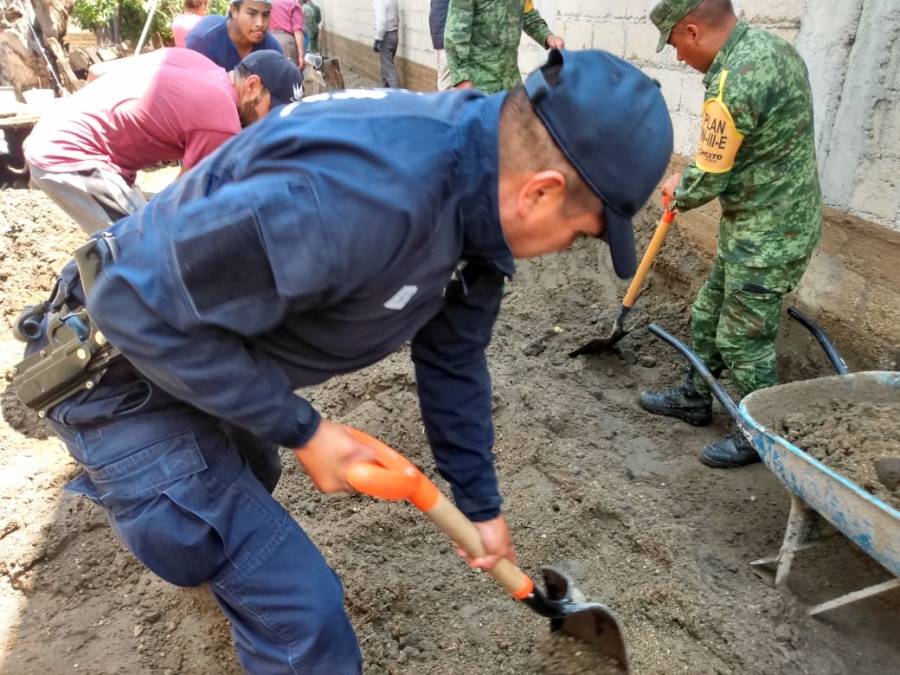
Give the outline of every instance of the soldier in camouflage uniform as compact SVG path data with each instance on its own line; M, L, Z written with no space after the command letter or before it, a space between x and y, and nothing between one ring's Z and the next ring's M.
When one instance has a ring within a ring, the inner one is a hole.
M702 113L698 153L682 176L676 174L667 181L662 191L673 196L680 211L696 208L718 197L722 208L715 264L692 306L693 349L715 375L728 368L741 395L778 383L775 342L781 319L783 295L796 287L820 238L822 204L815 154L811 95L806 66L796 50L781 38L738 21L730 0L663 0L652 10L651 19L661 33L658 52L668 43L676 48L679 60L704 73L707 96ZM711 395L705 384L689 372L685 382L673 390L641 393L640 404L649 411L703 426L711 421ZM759 461L758 455L738 431L703 449L700 460L711 467L729 468Z
M444 44L449 65L451 85L460 88L476 88L486 93L494 93L512 88L522 82L517 60L518 46L523 31L544 48L564 49L564 39L552 34L547 24L534 7L534 0L451 0L446 22Z

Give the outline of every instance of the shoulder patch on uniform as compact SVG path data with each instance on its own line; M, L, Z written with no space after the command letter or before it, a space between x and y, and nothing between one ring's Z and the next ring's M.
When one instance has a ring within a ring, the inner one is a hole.
M196 311L201 314L274 290L275 283L253 212L248 210L234 215L226 225L208 230L191 232L191 224L187 223L183 234L173 242L178 271L185 289Z
M742 144L744 137L737 129L730 111L724 100L724 93L728 72L724 69L720 79L718 96L706 100L702 109L699 145L694 163L703 171L717 174L726 173L732 169L735 163L737 153Z

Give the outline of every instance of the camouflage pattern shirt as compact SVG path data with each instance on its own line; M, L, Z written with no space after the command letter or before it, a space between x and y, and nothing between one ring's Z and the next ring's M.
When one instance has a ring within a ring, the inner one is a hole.
M718 238L718 252L726 261L753 267L768 267L780 265L809 256L821 237L822 201L815 154L812 99L805 62L791 45L779 37L739 22L704 78L707 94L702 116L699 148L695 159L685 171L675 196L679 210L690 210L718 197L723 211Z
M550 34L549 27L534 7L533 0L451 0L444 35L444 43L449 65L451 81L453 85L470 79L475 87L487 93L494 93L514 87L521 82L517 56L522 31L544 47Z

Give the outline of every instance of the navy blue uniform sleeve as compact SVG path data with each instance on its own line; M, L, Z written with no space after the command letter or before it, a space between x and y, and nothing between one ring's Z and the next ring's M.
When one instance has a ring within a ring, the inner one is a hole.
M185 48L193 50L198 52L209 58L209 50L205 39L195 30L190 32L185 40Z
M439 473L450 482L456 504L472 521L485 521L500 515L501 500L494 468L491 382L485 354L499 310L503 290L504 276L500 271L480 263L470 262L462 274L465 282L462 289L447 301L446 307L418 332L411 344L423 421Z
M305 444L317 430L320 417L308 402L295 394L286 373L272 357L253 346L247 338L269 332L279 325L288 310L301 312L319 303L323 291L340 272L330 264L338 259L319 216L315 195L306 183L295 185L267 177L229 184L211 196L180 205L165 192L113 228L122 248L118 261L99 277L86 302L90 313L106 336L140 372L172 395L216 417L243 427L261 438L292 448Z

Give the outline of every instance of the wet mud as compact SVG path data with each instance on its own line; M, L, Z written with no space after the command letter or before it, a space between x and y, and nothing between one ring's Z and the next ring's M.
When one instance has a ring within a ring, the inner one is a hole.
M884 402L871 402L834 398L809 410L785 415L778 428L780 433L802 449L900 511L900 473L896 467L900 460L900 401Z

